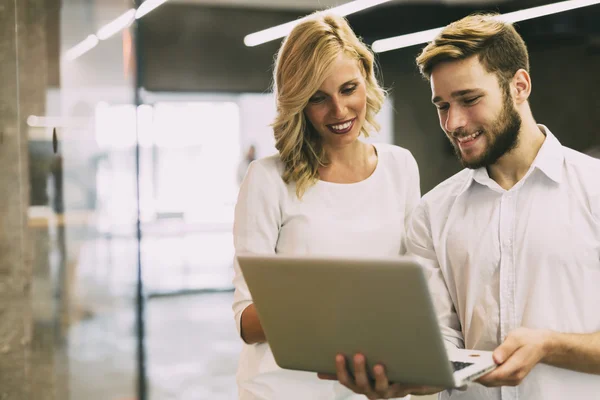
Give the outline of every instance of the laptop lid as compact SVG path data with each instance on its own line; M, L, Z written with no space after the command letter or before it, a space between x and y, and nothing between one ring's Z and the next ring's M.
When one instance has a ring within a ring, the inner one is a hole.
M335 355L341 353L349 357L359 352L366 356L369 371L377 363L385 364L389 380L409 384L454 387L453 369L447 355L422 268L414 258L404 257L368 259L306 256L255 255L237 255L241 268L253 298L259 317L277 364L283 368L335 374Z

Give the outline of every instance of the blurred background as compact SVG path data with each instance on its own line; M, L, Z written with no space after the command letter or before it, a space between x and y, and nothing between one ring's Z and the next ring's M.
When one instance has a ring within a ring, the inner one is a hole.
M85 400L236 399L235 373L240 346L231 313L233 244L231 234L237 190L249 161L275 153L270 124L276 114L271 87L272 64L281 38L253 47L244 46L244 36L325 8L341 5L348 0L146 0L147 15L139 15L145 4L131 0L0 0L0 391L0 399ZM531 105L538 122L546 124L565 146L600 156L600 4L524 21L517 25L530 49L533 90ZM422 44L377 54L384 85L391 93L379 118L383 130L371 140L398 144L411 150L419 165L424 193L460 168L438 124L427 83L420 77L413 61ZM379 39L438 27L476 11L508 12L553 3L539 0L396 0L347 16L352 26L368 45Z

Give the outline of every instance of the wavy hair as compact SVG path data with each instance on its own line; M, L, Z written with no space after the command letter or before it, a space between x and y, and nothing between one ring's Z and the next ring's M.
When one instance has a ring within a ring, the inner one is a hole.
M276 58L274 72L274 91L276 99L277 115L272 125L275 138L275 145L284 164L283 180L287 183L295 182L297 197L301 198L307 189L319 180L318 168L328 163L320 138L304 115L304 110L311 98L331 71L332 63L343 53L357 60L365 78L367 102L367 108L365 122L361 129L361 133L368 137L370 131L380 128L374 117L380 111L385 97L385 92L378 83L375 73L375 63L373 54L365 44L355 35L345 18L328 13L315 13L295 27L283 42Z

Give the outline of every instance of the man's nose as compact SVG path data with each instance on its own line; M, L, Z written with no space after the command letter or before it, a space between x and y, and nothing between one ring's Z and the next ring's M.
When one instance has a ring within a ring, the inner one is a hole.
M447 113L445 124L445 130L450 133L460 130L466 126L466 117L464 111L459 107L454 107L449 109Z

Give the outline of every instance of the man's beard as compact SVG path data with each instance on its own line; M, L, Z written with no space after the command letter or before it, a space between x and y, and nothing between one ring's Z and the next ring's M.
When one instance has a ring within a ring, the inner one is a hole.
M520 116L512 104L510 95L506 90L504 94L503 107L499 116L494 122L489 130L485 130L480 134L486 136L489 142L488 146L483 155L474 160L468 161L463 158L460 148L454 139L450 139L456 154L463 167L473 169L490 166L505 154L517 147L519 132L521 127L522 121Z

